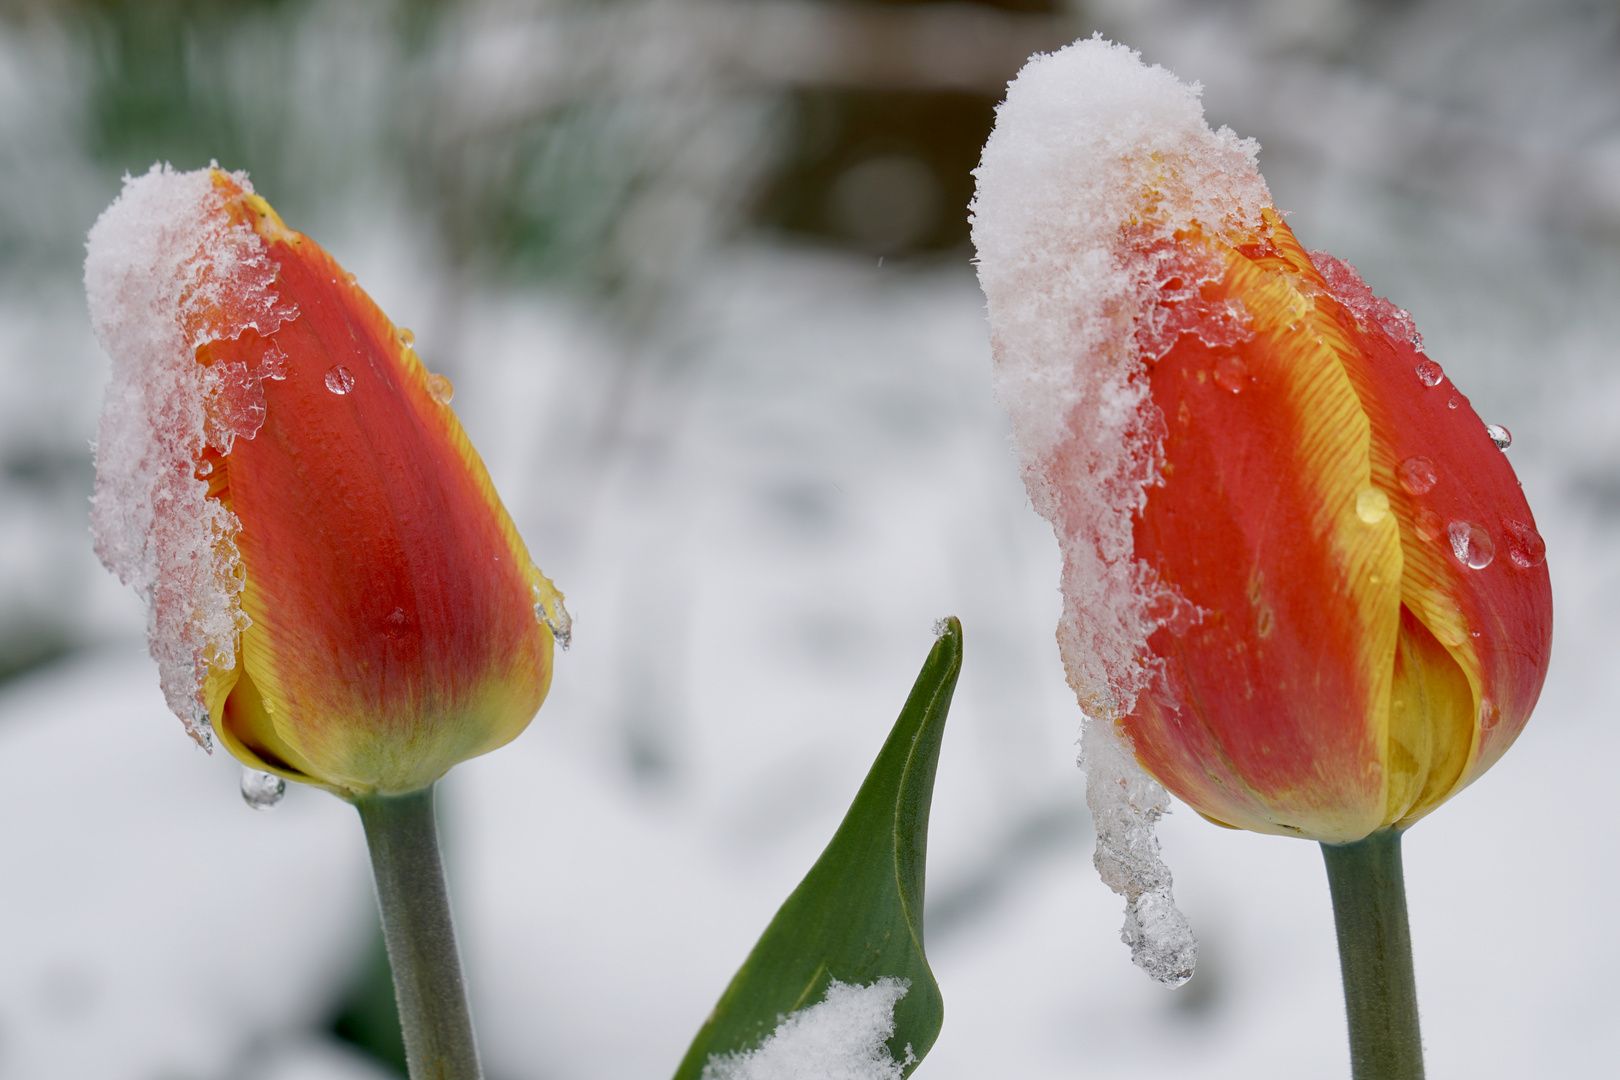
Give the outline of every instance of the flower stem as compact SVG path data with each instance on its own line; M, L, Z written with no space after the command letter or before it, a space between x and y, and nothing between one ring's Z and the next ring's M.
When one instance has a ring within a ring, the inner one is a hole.
M1401 832L1385 828L1357 842L1337 845L1322 844L1334 909L1348 1019L1353 1080L1423 1080L1424 1070L1401 855Z
M400 796L369 795L355 800L365 831L372 862L411 1080L479 1080L481 1074L441 860L434 814L433 787Z

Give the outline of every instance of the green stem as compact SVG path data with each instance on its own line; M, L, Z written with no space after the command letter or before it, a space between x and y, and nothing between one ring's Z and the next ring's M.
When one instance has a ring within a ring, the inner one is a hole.
M365 831L372 862L411 1080L480 1080L481 1073L452 922L434 815L432 786L403 796L371 795L355 800Z
M1401 832L1385 828L1355 843L1322 846L1333 901L1348 1019L1353 1080L1422 1080L1424 1070L1401 855Z

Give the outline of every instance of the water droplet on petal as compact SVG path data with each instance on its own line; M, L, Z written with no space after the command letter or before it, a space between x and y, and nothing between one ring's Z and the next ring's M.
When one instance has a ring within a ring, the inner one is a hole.
M1500 425L1488 424L1486 428L1487 433L1499 449L1505 450L1512 444L1512 436L1509 430Z
M1453 395L1448 402L1448 408L1454 410L1460 407L1461 403L1461 399L1459 395Z
M1482 569L1490 565L1494 558L1494 544L1487 532L1477 524L1465 521L1451 521L1447 528L1452 549L1457 559L1472 569Z
M1444 376L1443 370L1440 365L1432 360L1426 359L1417 364L1414 370L1424 385L1428 387L1433 387L1439 384Z
M1482 699L1479 708L1479 724L1482 731L1490 731L1497 727L1500 720L1500 713L1498 707L1488 699Z
M1415 456L1406 459L1400 464L1397 471L1399 480L1403 488L1410 493L1416 495L1424 494L1434 487L1438 479L1436 469L1432 460L1421 456Z
M350 392L356 383L353 373L346 367L342 365L338 365L331 368L326 374L324 380L327 387L333 394L344 395Z
M1509 559L1518 567L1527 569L1542 565L1545 561L1546 551L1545 542L1536 530L1529 524L1512 519L1503 519L1503 528L1507 541Z
M351 272L345 274L345 281L351 285L357 283L357 278L355 274Z
M1248 374L1246 365L1240 357L1230 355L1223 357L1216 362L1214 370L1214 380L1218 386L1234 394L1240 393L1244 388Z
M409 348L414 344L415 338L414 332L408 328L404 327L399 327L396 332L396 336L400 345Z
M248 806L260 811L267 811L275 807L282 799L285 793L285 781L279 776L244 766L241 778L241 794Z
M441 374L431 373L426 377L426 388L430 396L441 405L448 405L453 398L454 388L451 380Z
M214 470L214 464L209 460L205 458L200 461L195 470L194 475L200 479L210 476Z
M1356 512L1361 520L1369 524L1373 524L1383 520L1389 514L1389 500L1384 492L1376 488L1368 488L1359 493L1356 500Z
M1418 535L1422 540L1431 541L1440 536L1444 524L1440 515L1433 510L1427 508L1420 511L1415 520L1415 529Z

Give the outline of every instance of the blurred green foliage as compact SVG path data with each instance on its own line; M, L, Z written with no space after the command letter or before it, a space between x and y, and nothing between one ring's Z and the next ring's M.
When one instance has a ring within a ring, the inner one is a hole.
M888 256L955 250L965 254L968 237L967 206L974 190L971 172L994 123L994 98L958 91L805 89L792 94L793 135L790 152L757 208L757 219L785 231Z
M380 154L369 167L399 178L427 215L452 262L503 277L572 280L612 294L635 272L622 253L640 242L623 234L648 189L663 182L672 154L655 146L671 121L652 101L620 96L563 96L516 110L487 129L457 130L443 99L454 87L438 80L447 29L467 6L452 0L382 0L369 4L322 4L315 0L73 0L60 5L12 3L12 17L53 18L79 43L86 59L83 150L113 176L164 160L184 170L210 163L247 170L284 213L318 212L332 197L313 189L334 171L331 161L310 162L306 155ZM748 190L721 195L720 235L755 226L828 244L891 255L954 250L965 254L969 174L992 121L992 96L926 87L877 89L796 85L751 91L774 110L758 137L760 155L771 158L764 176L739 182ZM310 138L311 111L356 109L359 90L344 85L344 73L317 73L336 99L323 102L322 87L312 87L304 30L334 7L369 11L368 33L384 35L384 86L374 96L381 114L352 118L359 130L337 140ZM535 19L614 11L629 4L534 5ZM1054 11L1053 0L988 0L982 6L1038 15ZM889 0L877 6L923 8L937 0Z
M401 1077L407 1076L406 1053L397 1008L390 964L380 925L376 930L365 961L340 1005L330 1027L331 1032Z
M166 160L183 169L202 167L214 159L259 171L275 171L271 155L255 154L253 134L232 97L223 92L222 68L236 56L230 41L247 21L285 20L299 0L91 0L80 5L82 30L91 44L93 83L90 94L89 148L100 159L124 164L127 158Z

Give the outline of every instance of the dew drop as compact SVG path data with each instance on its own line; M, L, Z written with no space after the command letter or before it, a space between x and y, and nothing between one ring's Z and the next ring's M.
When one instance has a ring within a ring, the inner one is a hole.
M1443 530L1443 520L1436 511L1427 508L1420 511L1415 520L1415 529L1419 537L1427 542L1438 538Z
M247 805L256 810L267 811L274 808L282 799L285 793L285 781L280 776L243 766L241 778L241 794Z
M214 470L214 464L209 460L205 458L198 463L194 475L200 479L210 476Z
M1498 707L1488 699L1482 699L1479 708L1479 725L1482 731L1489 731L1496 728L1500 720L1500 713Z
M347 283L352 285L357 282L357 278L355 274L351 272L345 273L345 279Z
M1494 545L1488 533L1480 525L1465 521L1451 521L1447 528L1452 549L1457 559L1472 569L1482 569L1490 565L1494 558Z
M1432 360L1426 359L1417 364L1414 370L1424 385L1428 387L1433 387L1439 384L1444 376L1443 370L1439 364Z
M1248 373L1246 365L1240 357L1228 355L1215 362L1214 380L1218 386L1234 394L1240 393L1244 388Z
M396 331L396 337L400 345L407 348L413 346L415 339L414 332L408 328L404 327L399 327Z
M1461 399L1459 395L1453 395L1448 402L1448 408L1454 410L1460 407L1461 403Z
M342 365L337 365L328 370L324 378L325 384L332 393L340 395L347 394L354 388L355 380L353 373L346 367Z
M1399 481L1404 489L1413 495L1420 495L1428 492L1434 487L1438 479L1436 469L1432 460L1421 456L1413 456L1402 461L1397 470Z
M1507 541L1509 559L1518 567L1527 569L1542 565L1545 561L1546 549L1544 540L1531 525L1514 519L1504 519L1502 524Z
M448 405L453 398L454 388L451 380L441 374L431 373L426 378L426 388L430 396L441 405Z
M1501 425L1489 424L1486 428L1487 433L1498 448L1502 450L1508 449L1512 442L1512 436L1510 431Z
M1368 488L1359 493L1356 500L1356 513L1363 522L1373 524L1383 520L1389 514L1389 500L1384 492L1376 488Z

